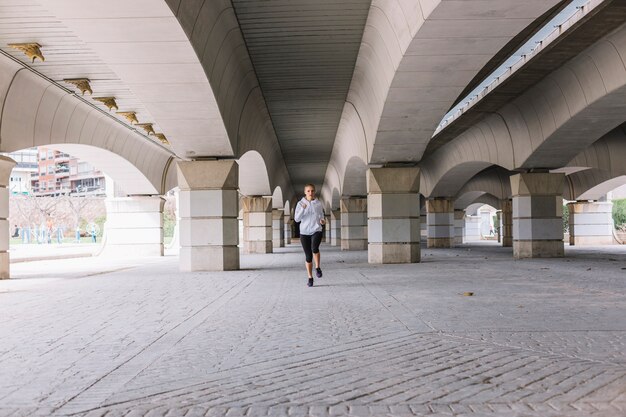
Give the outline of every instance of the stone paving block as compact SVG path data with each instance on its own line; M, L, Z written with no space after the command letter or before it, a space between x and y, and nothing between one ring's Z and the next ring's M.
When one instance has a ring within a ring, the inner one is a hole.
M302 272L301 254L296 244L271 255L242 256L243 271L178 274L175 259L163 259L126 270L74 279L38 280L23 292L2 293L0 333L8 336L0 340L0 366L12 375L10 381L0 373L0 402L11 414L48 416L58 406L61 416L73 411L78 416L103 403L93 416L111 415L262 416L331 416L436 415L566 417L623 416L626 379L626 304L623 271L610 269L613 265L600 253L581 251L557 263L544 260L513 262L507 249L489 246L422 251L428 261L415 265L369 266L366 253L340 251L322 246L326 275L313 290L293 278ZM469 288L477 295L471 299L458 295ZM591 281L585 271L590 265L597 273ZM626 262L626 253L611 254Z

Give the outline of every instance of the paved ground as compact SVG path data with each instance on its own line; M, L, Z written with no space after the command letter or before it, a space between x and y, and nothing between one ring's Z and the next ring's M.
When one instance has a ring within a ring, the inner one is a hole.
M347 253L326 246L322 247L325 276L307 289L299 247L291 246L271 255L242 256L242 271L222 273L178 273L176 257L130 261L90 258L12 264L15 279L0 282L0 416L60 415L117 416L414 416L626 416L626 247L608 247L597 250L568 249L566 259L513 261L510 249L486 245L444 250L423 250L421 265L368 266L365 252Z

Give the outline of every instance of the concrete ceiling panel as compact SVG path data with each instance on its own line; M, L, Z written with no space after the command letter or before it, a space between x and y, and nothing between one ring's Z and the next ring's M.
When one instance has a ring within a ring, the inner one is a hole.
M53 1L56 5L55 12L56 16L63 19L92 19L96 18L119 19L128 18L129 16L136 17L153 18L170 16L171 12L165 2L150 0L107 0L106 3L97 1L89 3L89 7L85 7L85 0L43 0L42 3Z
M97 18L64 19L64 23L86 43L90 44L118 42L122 43L147 42L183 42L187 39L178 22L172 15L168 17L155 17L149 18L131 17L119 19ZM54 5L57 0L50 0L49 7L55 14L58 9ZM111 9L111 4L101 3Z
M506 39L502 37L493 37L483 38L469 37L460 39L456 39L453 44L446 37L434 39L414 39L408 48L405 55L406 57L415 56L438 57L436 56L472 56L493 55L499 51Z
M412 72L406 71L396 73L391 86L392 89L396 88L400 89L408 87L465 87L474 76L477 71L465 70L444 71L436 70L431 71L418 71Z
M436 8L428 18L434 20L445 19L443 20L454 19L492 20L511 19L532 19L536 18L536 9L545 6L545 0L526 0L522 2L508 3L504 1L494 0L442 0L440 6Z
M149 82L137 84L129 83L129 87L139 96L143 97L145 101L152 103L172 103L172 105L177 105L188 101L192 103L203 102L205 106L218 112L217 105L214 101L204 100L208 95L212 94L209 83L150 83Z
M153 65L166 64L198 64L198 59L193 49L187 40L183 41L157 42L144 41L138 42L99 42L97 47L99 56L110 65L114 65L149 64Z
M535 19L517 19L513 18L491 19L473 19L469 18L459 19L432 19L429 17L424 23L416 35L417 39L429 39L445 37L448 38L476 38L480 39L485 38L500 37L503 42L500 46L501 47L511 38L516 35L532 22ZM441 3L445 5L447 1Z

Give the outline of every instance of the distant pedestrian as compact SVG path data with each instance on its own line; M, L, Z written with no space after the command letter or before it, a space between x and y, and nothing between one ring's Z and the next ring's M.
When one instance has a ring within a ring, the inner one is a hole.
M57 243L60 244L62 243L63 239L63 228L59 225L56 230Z
M97 243L97 236L96 225L92 223L91 230L90 234L91 232L92 243Z
M322 203L315 197L315 186L312 184L306 184L304 190L305 196L300 200L296 206L294 218L295 222L300 222L299 230L300 234L300 239L306 259L305 264L308 276L308 286L312 288L314 281L312 274L312 262L315 261L316 276L321 279L322 273L320 262L320 257L319 248L322 236L322 227L325 223L324 213Z
M80 243L81 234L80 227L81 226L77 226L75 232L75 237L76 243Z

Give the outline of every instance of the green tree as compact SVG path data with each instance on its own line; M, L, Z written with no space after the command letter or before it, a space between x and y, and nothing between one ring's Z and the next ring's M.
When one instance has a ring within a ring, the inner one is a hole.
M566 233L569 231L569 207L566 203L564 206L563 204L563 215L562 219L563 221L563 232Z
M176 219L174 214L169 212L164 212L163 215L163 231L164 237L172 237L174 233L174 228L176 223Z
M612 216L613 216L614 227L617 229L622 228L626 225L626 199L620 199L618 200L613 200Z

